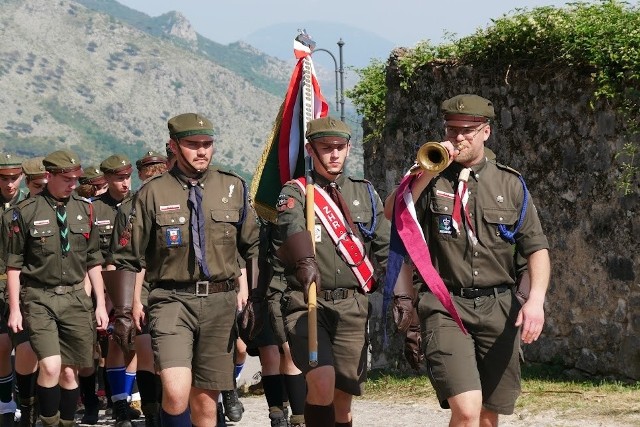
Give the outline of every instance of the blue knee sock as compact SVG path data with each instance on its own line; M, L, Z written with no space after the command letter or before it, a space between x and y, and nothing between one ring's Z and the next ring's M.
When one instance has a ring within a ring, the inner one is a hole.
M237 364L235 365L234 374L235 381L237 382L240 377L242 371L244 367L244 363L240 364Z
M131 396L135 380L136 380L136 373L134 372L125 372L125 391L127 394L127 396Z
M117 367L107 368L107 379L108 379L111 391L111 399L113 402L127 398L126 385L127 381L125 367L121 366L122 367Z
M164 427L191 427L192 424L191 421L189 409L180 414L176 415L171 415L166 413L163 408L160 412L161 425Z

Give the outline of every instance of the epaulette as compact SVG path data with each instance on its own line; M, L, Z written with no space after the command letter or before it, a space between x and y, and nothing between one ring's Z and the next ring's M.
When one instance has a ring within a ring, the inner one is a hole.
M369 180L362 178L357 178L349 176L348 179L349 179L353 182L360 182L368 184L372 184L371 183Z
M15 207L21 209L26 206L36 201L35 197L31 197L27 199L25 199L16 204Z
M520 172L510 167L500 163L496 161L495 164L499 169L504 170L516 175L517 177L521 176Z
M76 193L73 193L72 196L74 199L88 203L92 203L92 200L88 198L81 196Z
M221 173L228 175L233 176L239 179L244 182L246 180L239 175L231 170L221 169L217 168L219 169L212 169L214 170Z

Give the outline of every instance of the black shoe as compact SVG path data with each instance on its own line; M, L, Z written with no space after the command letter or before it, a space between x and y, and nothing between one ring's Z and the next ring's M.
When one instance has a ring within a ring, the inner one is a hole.
M217 405L217 422L216 427L226 427L226 421L224 412L224 408L222 403L218 402Z
M0 425L3 427L14 427L15 417L15 413L13 412L8 412L10 413L5 413L0 415Z
M113 412L116 420L115 427L133 427L133 424L131 422L129 414L129 404L126 399L113 402Z
M283 411L279 410L273 410L273 412L270 408L269 420L270 418L270 423L271 427L288 427L288 424L287 419L284 414Z
M224 411L227 418L231 421L235 422L239 422L242 418L244 410L244 406L239 400L237 390L233 390L223 391L222 390Z
M98 424L99 418L99 411L98 406L86 405L85 410L83 417L81 419L80 424L94 425Z

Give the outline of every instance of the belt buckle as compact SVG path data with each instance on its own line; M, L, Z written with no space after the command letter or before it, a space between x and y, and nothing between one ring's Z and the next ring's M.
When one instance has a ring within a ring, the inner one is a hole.
M53 292L57 295L63 295L67 293L66 290L66 286L60 285L53 287Z
M197 281L195 284L195 295L199 297L202 296L208 296L209 294L209 286L210 282L208 281Z

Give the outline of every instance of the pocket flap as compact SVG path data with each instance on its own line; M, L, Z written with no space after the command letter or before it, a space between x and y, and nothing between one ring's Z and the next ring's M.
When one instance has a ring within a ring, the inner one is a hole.
M172 212L168 213L160 213L156 214L156 223L160 226L175 226L182 225L188 222L188 214L183 212Z
M483 213L483 217L486 222L492 224L501 224L510 225L515 223L518 219L518 211L514 209L484 209Z
M48 237L53 235L54 231L52 227L48 225L49 226L45 226L31 227L29 230L30 235L37 238L42 237Z
M69 228L72 233L81 234L86 233L90 233L90 228L88 223L76 223L74 224L69 224Z
M216 209L211 211L211 217L214 221L219 222L226 222L235 223L239 222L240 217L240 213L238 210L230 209Z
M351 215L354 222L363 223L368 223L371 219L371 210L359 209L352 209L354 210L350 210Z
M453 209L453 199L446 197L434 197L431 202L431 206L430 207L431 211L435 214L448 215L452 215Z

